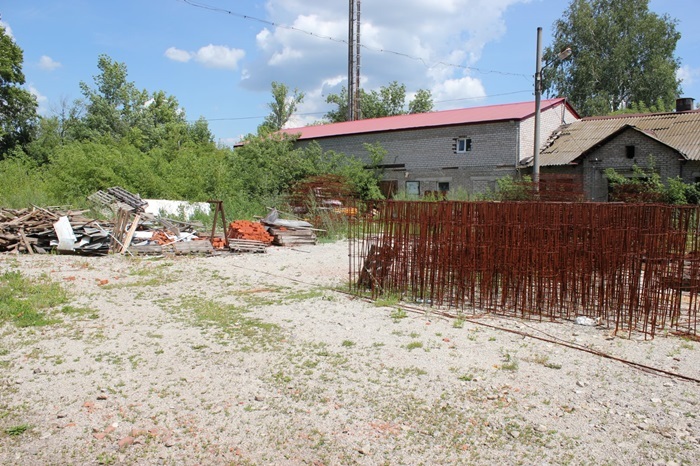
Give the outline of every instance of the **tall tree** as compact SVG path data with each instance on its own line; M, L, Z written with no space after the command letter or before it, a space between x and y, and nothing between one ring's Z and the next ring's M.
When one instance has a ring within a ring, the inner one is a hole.
M298 106L304 100L304 93L295 88L291 96L289 89L284 83L272 82L272 91L273 101L267 104L271 112L265 119L260 128L265 131L273 132L282 129L296 110Z
M680 93L680 82L675 75L680 61L674 54L680 34L676 29L677 21L666 15L659 16L649 10L649 0L572 0L563 17L554 23L554 42L545 50L544 61L552 64L544 70L543 88L550 95L556 94L566 96L580 113L585 116L605 114L629 107L634 103L651 108L661 101L666 108L671 108L675 99ZM574 54L570 60L555 61L556 54L570 46Z
M13 148L28 144L33 138L38 119L36 98L28 91L21 87L25 82L25 77L22 71L23 59L23 50L16 45L13 39L6 31L4 27L0 26L0 159L4 159Z
M360 89L360 119L366 119L406 114L406 86L394 81L387 86L383 86L378 90L373 90L369 92ZM335 104L337 108L326 113L325 118L332 123L346 121L347 117L347 89L343 87L340 94L330 94L325 102ZM414 98L408 105L408 113L423 113L432 111L433 103L430 91L419 88Z

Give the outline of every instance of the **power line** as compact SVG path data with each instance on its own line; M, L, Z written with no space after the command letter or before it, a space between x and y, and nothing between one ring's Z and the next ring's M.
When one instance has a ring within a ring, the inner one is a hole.
M292 26L290 26L235 12L226 9L204 4L190 0L180 0L191 6L219 13L223 13L243 19L257 22L268 25L273 27L296 31L314 37L348 45L348 40L319 34ZM423 57L419 57L404 53L385 49L371 47L361 44L360 47L371 51L389 54L421 62L425 66L429 69L441 66L463 69L483 74L496 74L506 76L515 76L530 79L533 77L520 73L516 73L480 68L440 61L431 63Z
M471 100L476 100L488 98L504 96L531 92L531 90L520 90L511 92L488 95L450 99L435 101L432 103L441 103ZM266 118L266 115L262 116L254 116L234 117L212 118L204 118L205 121L228 121L247 120L262 119ZM323 115L327 114L329 112L326 111L322 112L315 112L295 113L294 116L300 116ZM191 121L197 121L196 119Z

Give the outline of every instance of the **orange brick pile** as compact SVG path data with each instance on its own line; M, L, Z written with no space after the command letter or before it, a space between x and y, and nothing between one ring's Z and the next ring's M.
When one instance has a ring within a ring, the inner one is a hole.
M225 247L225 238L215 237L211 239L212 246L216 249L224 249Z
M267 244L271 244L274 238L269 234L261 223L244 220L238 220L230 223L227 235L230 238L260 241Z

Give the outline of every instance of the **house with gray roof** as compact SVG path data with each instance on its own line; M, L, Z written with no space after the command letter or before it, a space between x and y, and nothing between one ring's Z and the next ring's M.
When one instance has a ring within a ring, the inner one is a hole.
M677 177L688 183L700 182L700 110L681 111L665 113L591 117L565 124L553 132L540 153L540 165L543 178L550 174L578 176L582 178L586 199L593 201L608 201L609 183L604 175L605 169L612 168L624 176L634 176L634 165L647 170L653 169L664 180Z

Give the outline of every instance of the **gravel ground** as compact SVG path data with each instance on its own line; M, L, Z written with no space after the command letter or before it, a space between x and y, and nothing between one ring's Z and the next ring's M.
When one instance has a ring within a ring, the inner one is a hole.
M60 321L50 326L19 328L7 323L0 331L0 464L259 465L330 465L541 464L700 465L699 384L649 371L533 337L559 340L693 378L700 378L697 342L663 334L652 341L611 336L609 329L564 323L543 323L491 317L465 321L369 303L345 294L348 262L346 242L302 248L270 248L267 253L202 257L155 258L0 255L0 272L19 271L25 276L61 283L69 293L69 310L54 310Z

